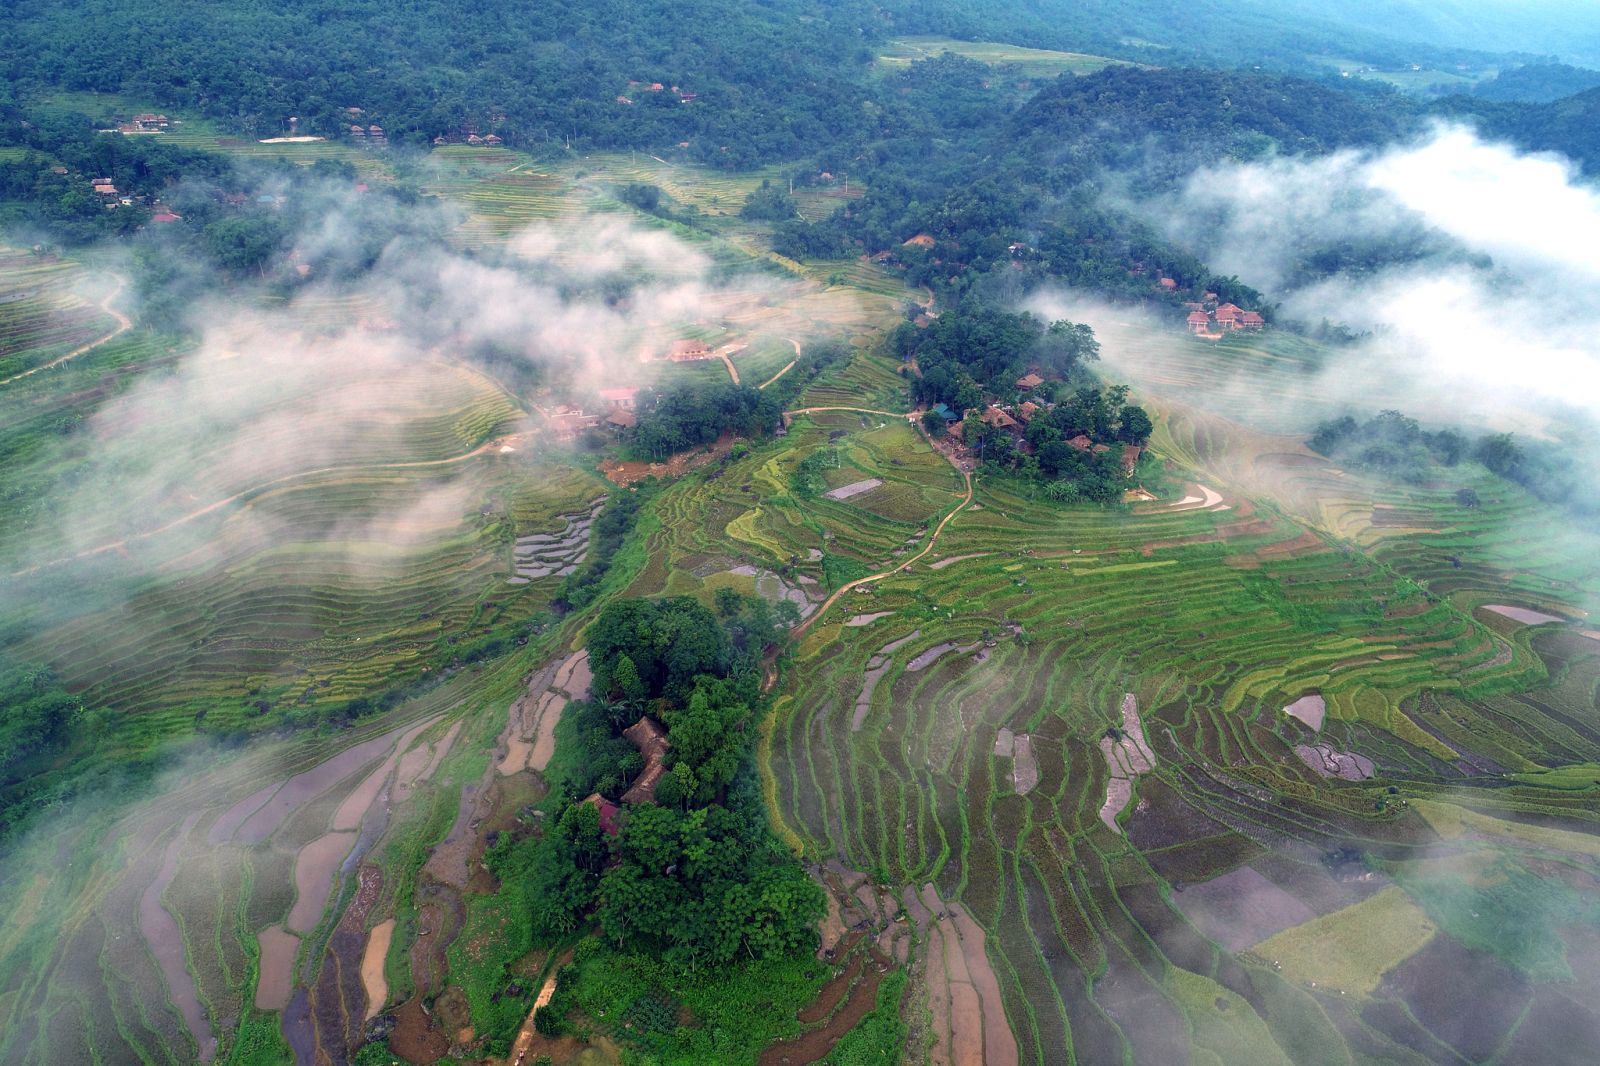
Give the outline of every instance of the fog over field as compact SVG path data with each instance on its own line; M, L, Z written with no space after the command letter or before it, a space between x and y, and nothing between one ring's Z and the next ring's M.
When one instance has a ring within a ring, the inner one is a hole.
M192 304L185 315L200 340L168 373L149 376L95 412L88 428L96 443L85 471L58 489L50 514L15 558L46 564L116 552L124 569L140 569L144 541L160 533L159 561L172 560L184 526L221 501L306 472L361 465L429 465L451 457L420 452L413 422L433 400L432 389L461 388L463 371L447 362L480 350L525 363L544 379L578 396L635 379L640 347L663 347L683 324L722 314L732 283L746 299L778 294L781 286L758 277L719 282L706 255L669 233L644 228L613 215L567 224L534 225L511 237L506 255L472 258L435 245L398 238L361 281L300 286L277 310L248 307L209 293ZM330 539L383 542L442 532L473 503L447 481L425 498L395 500L396 509L371 518L371 530L329 529ZM339 208L356 194L330 188L324 222L291 242L308 260L342 256L358 239ZM264 546L289 533L253 509L230 518L230 541ZM328 314L329 304L358 308L345 317Z

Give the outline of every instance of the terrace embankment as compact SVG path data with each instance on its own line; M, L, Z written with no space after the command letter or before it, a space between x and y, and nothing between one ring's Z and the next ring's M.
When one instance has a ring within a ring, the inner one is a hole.
M199 1000L194 979L187 968L182 937L177 922L163 905L162 897L177 876L181 855L188 836L202 813L197 811L190 814L179 827L164 851L162 864L154 880L141 894L138 910L140 931L157 962L171 998L196 1044L200 1062L209 1062L216 1052L217 1042Z
M503 776L526 770L543 772L554 752L554 731L568 700L587 698L591 676L585 650L553 662L535 673L529 682L526 690L510 707L506 729L500 742L503 752L496 764L497 772Z
M367 961L372 946L366 928L367 919L379 898L383 883L382 872L376 867L364 864L359 870L355 894L329 939L318 977L309 994L309 1019L318 1061L337 1063L348 1061L361 1038L367 1018L381 1008L386 989L374 1000L369 992ZM382 955L377 956L376 979L382 985Z

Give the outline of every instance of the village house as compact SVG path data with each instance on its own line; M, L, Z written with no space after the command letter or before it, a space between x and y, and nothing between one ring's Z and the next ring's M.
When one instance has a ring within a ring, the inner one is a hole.
M646 764L633 786L621 797L624 804L633 804L654 802L654 792L661 776L666 772L665 757L671 746L664 728L649 716L642 716L637 722L623 731L623 736L638 749Z
M635 428L639 422L637 416L633 411L619 407L615 407L607 415L606 422L607 426L618 431Z
M1128 479L1132 477L1143 450L1139 445L1126 445L1120 460L1124 477Z
M903 246L909 247L932 248L936 242L932 236L924 233L916 235L903 242Z
M600 390L600 398L609 405L630 411L636 408L638 388L613 388Z
M1019 406L1016 413L1017 420L1024 424L1029 424L1040 410L1044 410L1041 406L1031 401L1026 401Z
M620 829L619 819L620 807L597 792L585 798L581 803L595 807L598 812L599 827L608 836L616 836Z
M980 416L980 421L993 427L1013 432L1019 428L1017 421L1009 414L997 406L989 405Z
M1168 277L1162 277L1158 279L1157 285L1160 289L1166 292L1175 292L1179 286L1175 279Z
M714 354L705 341L692 338L688 338L673 341L665 357L670 361L679 362L711 358Z
M1197 336L1215 338L1225 333L1237 331L1259 331L1265 328L1265 318L1258 312L1244 310L1231 303L1219 305L1209 316L1204 310L1192 310L1185 319L1188 332Z
M125 134L135 134L158 133L168 129L170 124L168 118L164 114L144 113L135 116L129 121L118 125L118 131Z
M1016 380L1015 385L1020 391L1029 391L1043 384L1044 379L1039 374L1030 371Z

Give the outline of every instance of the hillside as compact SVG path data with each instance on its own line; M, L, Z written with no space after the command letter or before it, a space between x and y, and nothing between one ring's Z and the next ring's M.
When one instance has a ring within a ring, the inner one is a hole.
M1241 0L1011 0L372 4L22 0L0 21L0 700L0 1062L272 1066L724 1066L1582 1063L1600 1040L1600 532L1600 327L1591 116L1600 88L1530 101L1584 74L1468 50L1511 29L1504 5L1357 0L1345 10ZM1564 25L1554 4L1530 6L1526 41Z

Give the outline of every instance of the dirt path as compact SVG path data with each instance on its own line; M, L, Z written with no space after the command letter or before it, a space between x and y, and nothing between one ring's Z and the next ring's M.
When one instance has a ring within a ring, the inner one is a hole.
M559 972L561 968L569 964L573 953L569 949L553 965L513 1043L508 1062L511 1066L522 1066L536 1036L535 1021L536 1016L553 998Z
M801 637L814 622L825 614L830 607L846 593L861 585L883 579L901 570L909 568L932 552L948 522L971 503L974 490L971 474L950 459L952 464L962 476L965 489L963 497L950 512L945 515L934 529L925 546L915 555L898 563L886 570L857 579L842 586L818 607L815 612L797 626L791 633L796 638ZM811 408L787 413L792 414L818 410L864 410L856 408Z
M6 385L44 370L51 369L84 354L122 334L132 327L132 320L111 306L111 302L122 292L126 285L126 279L119 275L110 275L115 279L116 283L111 292L106 295L99 305L102 311L110 315L118 322L118 326L111 333L71 351L49 362L22 372L0 381L0 386Z
M769 379L757 388L763 390L776 382L795 366L801 354L801 347L800 342L793 338L785 338L794 348L796 359L790 361Z
M717 358L719 358L726 368L730 376L731 382L736 386L740 385L740 378L737 369L729 356L724 353L719 353Z
M834 411L857 412L911 420L915 419L914 413L885 411L886 410L849 406L816 406L789 410L784 412L785 418L791 418L795 415Z
M249 487L224 498L205 505L153 529L10 573L11 578L23 577L70 562L123 549L134 543L164 534L246 498L277 487L303 479L331 473L351 471L369 471L446 466L460 463L493 451L530 434L519 433L493 439L465 453L444 459L367 464L337 465L296 472Z

